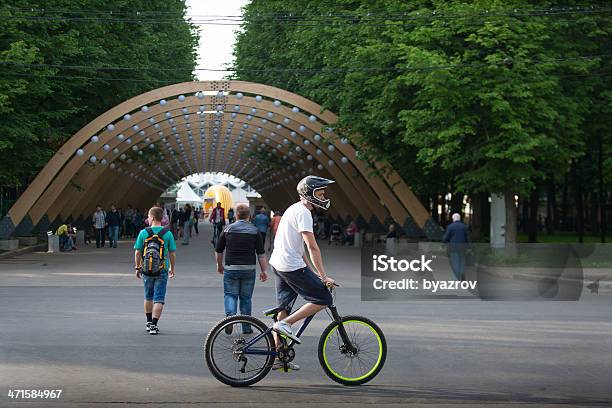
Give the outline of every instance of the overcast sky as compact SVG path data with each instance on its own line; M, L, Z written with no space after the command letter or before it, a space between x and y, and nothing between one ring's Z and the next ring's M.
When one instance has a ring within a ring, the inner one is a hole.
M200 43L198 53L198 59L197 68L203 68L224 69L226 64L232 62L232 49L235 39L234 32L240 27L232 25L200 25ZM189 8L188 15L192 17L195 16L234 16L241 15L241 7L248 3L248 0L187 0L187 4ZM197 76L199 80L214 80L221 79L229 73L226 72L197 71Z

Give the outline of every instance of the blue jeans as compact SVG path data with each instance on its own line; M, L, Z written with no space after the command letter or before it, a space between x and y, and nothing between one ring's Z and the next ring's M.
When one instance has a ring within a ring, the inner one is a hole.
M117 247L118 240L119 234L119 226L109 226L109 246L113 247Z
M190 223L189 221L185 221L183 225L183 242L188 244L189 243L190 233Z
M223 278L224 290L224 304L226 316L236 315L238 306L238 299L240 302L240 313L244 315L251 315L252 305L251 301L255 283L255 269L245 270L235 270L225 269ZM243 324L243 334L253 331L248 324Z
M461 277L464 271L465 259L465 253L458 251L450 251L449 254L451 266L456 279L461 281Z

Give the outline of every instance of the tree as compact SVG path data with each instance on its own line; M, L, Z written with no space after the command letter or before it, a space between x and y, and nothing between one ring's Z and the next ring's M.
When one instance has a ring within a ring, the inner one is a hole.
M29 2L19 0L0 6L3 23L0 27L0 154L13 159L0 162L0 185L15 186L27 184L66 140L85 124L113 106L140 93L171 83L191 80L196 58L197 34L194 26L183 19L186 8L184 0L113 0L102 2L94 0L82 0L76 8L73 2L62 0L48 0L39 2L33 11ZM165 23L158 23L158 11L164 11ZM117 69L112 67L127 67L130 69Z
M445 2L377 0L332 2L296 1L283 2L284 10L274 1L254 1L246 7L246 22L235 49L237 77L283 87L312 99L339 114L338 132L348 135L366 161L387 161L417 191L431 196L452 189L469 195L498 193L506 196L509 229L506 236L510 243L516 239L515 195L528 196L538 183L543 184L550 175L561 176L570 172L570 165L585 154L589 130L584 121L597 99L603 101L610 89L608 82L598 96L589 92L589 86L579 86L580 78L570 82L570 76L592 76L602 72L603 59L589 56L605 53L610 31L606 14L559 9L568 3L532 5L523 1L482 0L474 2L449 1ZM549 7L556 7L559 12L549 13ZM263 49L255 44L271 44Z

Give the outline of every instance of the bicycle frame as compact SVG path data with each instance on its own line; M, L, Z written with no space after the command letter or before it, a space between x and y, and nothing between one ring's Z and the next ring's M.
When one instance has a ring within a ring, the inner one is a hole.
M269 326L266 331L256 336L246 343L242 350L243 354L278 356L278 352L274 346L273 351L254 348L252 350L250 347L262 338L274 330ZM336 307L333 305L328 307L330 310L334 321L338 323L338 330L345 345L349 350L353 351L354 347L351 342L342 323L342 319L338 313ZM315 315L311 315L305 319L296 334L297 338L301 336L311 322ZM289 345L293 345L293 340Z

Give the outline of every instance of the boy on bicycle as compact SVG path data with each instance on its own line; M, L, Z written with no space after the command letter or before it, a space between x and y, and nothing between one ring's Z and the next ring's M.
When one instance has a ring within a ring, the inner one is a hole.
M317 244L313 230L313 220L311 212L315 206L327 210L330 206L330 199L325 197L325 188L335 181L315 176L307 176L298 183L297 188L300 200L288 208L283 214L274 241L274 248L269 262L276 277L276 290L278 307L284 309L278 313L277 320L272 329L300 344L300 339L294 334L291 328L293 324L318 312L333 304L332 296L326 286L334 284L334 280L325 273L320 250ZM308 302L295 312L289 315L292 306L298 294ZM308 249L309 257L304 254L304 243ZM290 368L296 370L300 367L290 363Z

